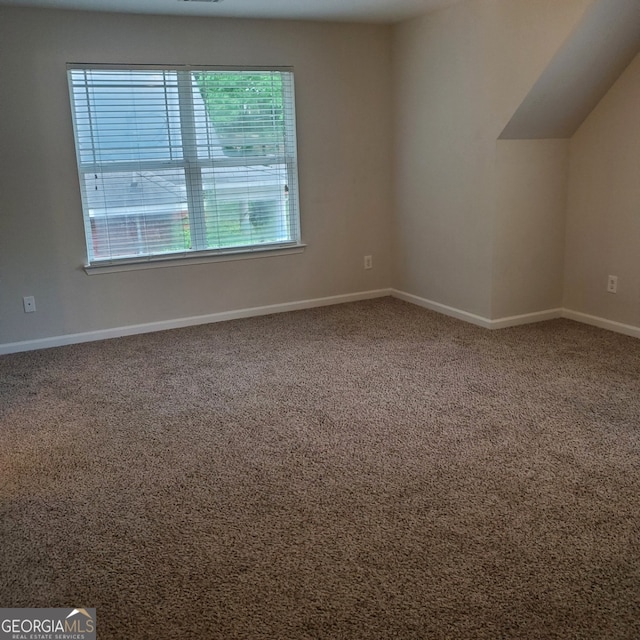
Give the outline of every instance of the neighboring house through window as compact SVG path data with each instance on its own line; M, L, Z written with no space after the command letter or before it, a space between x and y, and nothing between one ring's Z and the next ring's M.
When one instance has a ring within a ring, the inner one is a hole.
M293 76L291 69L225 69L206 67L155 67L70 64L68 70L89 266L284 248L300 246Z

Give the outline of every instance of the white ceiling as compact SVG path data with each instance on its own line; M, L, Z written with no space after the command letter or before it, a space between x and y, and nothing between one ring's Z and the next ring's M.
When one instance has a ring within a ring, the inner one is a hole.
M217 3L193 0L0 0L1 5L134 13L197 16L321 20L369 22L397 22L457 3L462 0L222 0Z
M626 67L640 51L640 0L599 0L590 6L579 23L539 78L500 136L503 139L571 138L590 113L609 90Z

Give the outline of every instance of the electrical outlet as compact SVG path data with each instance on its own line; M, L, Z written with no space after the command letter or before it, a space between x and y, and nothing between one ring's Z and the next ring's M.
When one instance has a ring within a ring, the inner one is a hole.
M618 280L617 276L609 275L608 278L607 287L607 291L614 294L617 293L617 288Z
M373 268L372 256L370 255L366 255L368 256L364 256L364 269L368 270Z
M23 299L24 312L27 313L36 312L36 307L35 300L34 296L25 296Z

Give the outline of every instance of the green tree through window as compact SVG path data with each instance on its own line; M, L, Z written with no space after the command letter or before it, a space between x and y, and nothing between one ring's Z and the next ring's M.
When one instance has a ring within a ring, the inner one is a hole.
M280 73L220 72L211 72L203 71L195 74L195 79L210 118L226 154L232 156L258 155L280 153L284 130L283 92L282 79Z

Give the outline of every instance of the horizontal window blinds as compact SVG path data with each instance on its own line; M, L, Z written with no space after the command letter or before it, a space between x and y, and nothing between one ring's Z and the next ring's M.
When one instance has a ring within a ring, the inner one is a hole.
M70 64L68 71L89 264L106 263L209 252L243 251L295 244L300 242L299 226L293 76L291 70L262 70L195 68L114 68Z

